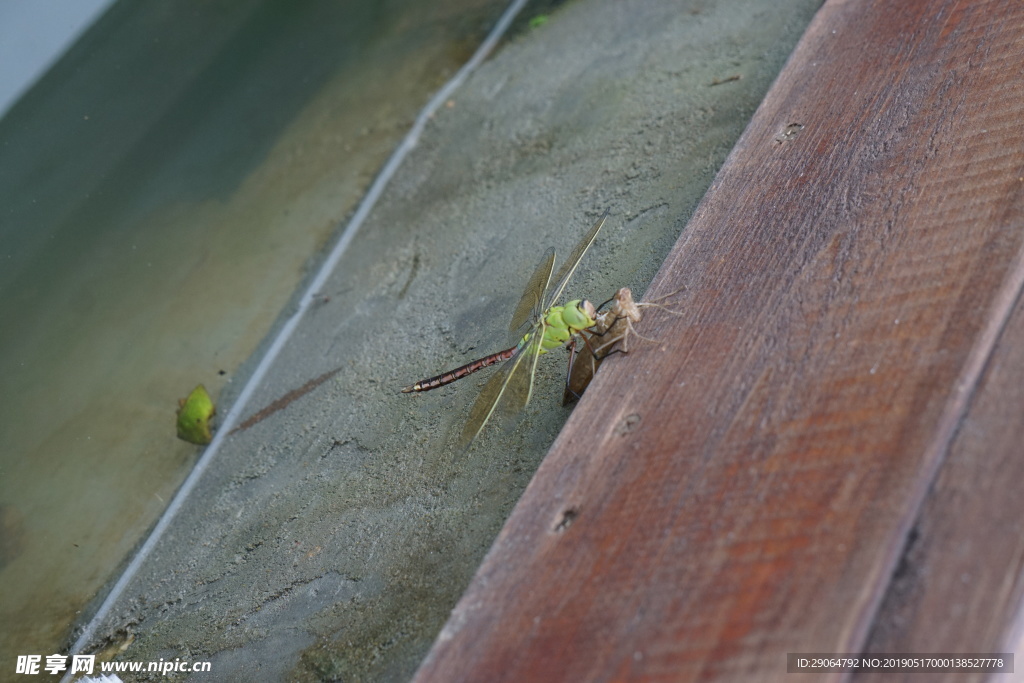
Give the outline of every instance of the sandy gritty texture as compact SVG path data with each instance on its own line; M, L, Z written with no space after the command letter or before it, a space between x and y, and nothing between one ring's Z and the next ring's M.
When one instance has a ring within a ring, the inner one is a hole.
M622 285L643 292L820 2L816 1L575 0L554 11L544 26L519 32L479 70L434 121L359 235L250 406L247 416L325 373L341 369L309 392L230 439L153 556L108 619L103 633L115 642L131 632L136 638L119 659L213 660L213 675L194 680L403 680L412 675L569 412L559 406L566 357L560 351L542 359L539 384L522 420L507 431L490 427L470 453L453 448L469 408L487 372L426 395L400 395L401 386L499 348L506 342L508 318L524 283L548 245L565 254L606 207L612 215L568 290L569 297L608 298Z
M200 449L175 437L175 402L202 382L225 410L247 377L236 369L253 356L325 244L329 243L429 97L466 59L504 9L507 0L346 0L233 0L221 2L120 0L0 123L0 482L0 672L20 654L62 652L72 626L157 520L194 464Z

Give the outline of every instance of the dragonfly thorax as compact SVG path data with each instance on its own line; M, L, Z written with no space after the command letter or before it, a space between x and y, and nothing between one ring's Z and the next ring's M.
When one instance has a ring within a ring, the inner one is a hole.
M541 354L565 345L574 335L595 325L597 312L594 307L588 300L573 300L562 306L552 306L544 313L544 331L539 350ZM522 346L527 343L532 333L526 335L521 343Z

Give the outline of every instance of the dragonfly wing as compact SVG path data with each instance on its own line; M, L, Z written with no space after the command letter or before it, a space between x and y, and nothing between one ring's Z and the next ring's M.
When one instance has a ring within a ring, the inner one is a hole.
M501 401L498 405L496 412L503 418L507 419L515 416L524 409L531 397L539 359L542 338L544 333L543 324L539 324L535 328L530 341L523 351L524 358L520 367L507 384Z
M554 284L549 291L542 308L545 309L555 304L561 296L569 280L604 224L609 214L607 209L578 244L563 264L554 279Z
M553 248L549 248L528 282L510 321L510 331L515 332L520 329L533 313L544 310L542 306L545 291L549 283L555 257L555 252Z
M574 356L572 360L567 379L567 384L563 392L562 406L566 406L581 397L591 381L601 361L594 356L590 346L581 342L577 342Z
M528 333L529 341L486 383L472 408L460 438L460 446L469 446L496 412L506 417L519 413L530 400L535 375L545 331L544 311L559 299L566 285L606 220L609 213L607 209L569 256L555 278L555 286L550 286L555 256L554 249L549 249L529 280L511 319L510 330L516 331L532 318L532 330Z
M531 341L514 356L486 383L473 406L459 441L460 448L469 446L496 412L505 418L513 416L522 410L530 399L543 331L543 325L539 324L532 333Z

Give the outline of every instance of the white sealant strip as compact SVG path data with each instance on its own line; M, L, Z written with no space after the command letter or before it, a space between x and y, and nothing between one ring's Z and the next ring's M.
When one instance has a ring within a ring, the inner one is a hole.
M219 450L224 440L240 418L242 411L321 290L355 235L372 210L396 171L417 142L428 121L452 94L491 52L525 4L527 0L514 0L507 8L489 34L468 62L432 97L419 114L412 127L377 176L332 250L301 298L296 311L283 326L243 389L215 435L145 541L72 647L70 654L79 654L89 643L112 607L154 548ZM63 677L62 683L71 680L70 672Z

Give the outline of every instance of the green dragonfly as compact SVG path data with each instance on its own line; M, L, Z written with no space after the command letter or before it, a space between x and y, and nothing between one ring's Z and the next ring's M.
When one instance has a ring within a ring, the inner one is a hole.
M573 300L562 306L556 305L577 267L606 221L608 213L607 209L571 253L552 280L551 276L555 260L555 251L550 247L528 282L511 319L510 328L515 345L436 376L422 380L402 389L403 393L427 391L456 381L481 369L504 361L506 365L486 383L471 410L459 442L461 447L469 447L495 413L504 418L509 418L519 413L528 403L532 394L538 360L541 355L560 347L570 347L570 368L575 352L577 338L587 341L583 333L597 325L597 311L588 300Z

